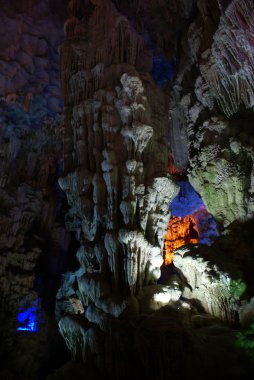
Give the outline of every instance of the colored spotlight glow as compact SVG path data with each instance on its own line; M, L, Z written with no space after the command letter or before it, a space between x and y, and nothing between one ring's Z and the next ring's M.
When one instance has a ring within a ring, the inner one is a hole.
M178 194L174 199L171 205L171 210L172 216L182 217L183 218L188 215L192 215L193 214L201 208L205 207L204 206L203 202L200 196L196 193L194 189L189 182L185 181L180 181L176 183L180 186L180 190Z
M37 310L38 306L38 301L36 300L31 306L26 309L21 309L18 314L18 318L19 326L17 327L17 331L21 331L36 332L38 331L38 320L37 322L38 312Z
M168 225L164 242L164 262L166 266L173 262L174 250L186 244L204 244L210 246L219 234L217 230L216 223L212 216L207 211L200 196L195 191L189 182L185 181L179 181L180 191L171 204L171 212L172 216Z
M165 237L164 246L164 261L167 266L173 262L173 256L174 250L184 245L189 244L197 244L199 240L199 235L197 226L195 220L192 216L186 216L184 218L178 217L172 217L168 225L167 232Z

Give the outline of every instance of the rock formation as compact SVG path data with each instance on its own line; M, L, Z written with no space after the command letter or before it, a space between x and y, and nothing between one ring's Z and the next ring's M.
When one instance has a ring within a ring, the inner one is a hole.
M165 83L156 75L157 86L150 76L154 41L159 42L148 27L147 47L141 34L140 10L144 10L142 2L134 7L123 2L102 1L85 2L73 1L71 5L71 16L65 23L66 38L61 48L61 70L62 86L65 99L64 175L59 183L66 194L71 207L67 216L68 229L75 231L81 246L76 254L81 266L77 271L65 274L57 296L56 310L60 331L73 355L95 364L111 376L119 378L121 370L128 378L123 352L138 335L138 324L133 318L141 312L153 313L166 304L183 310L188 316L206 313L229 324L237 324L244 281L241 272L237 278L232 267L227 271L221 268L215 255L213 260L191 253L190 247L177 250L174 262L176 277L169 277L163 285L156 285L155 281L160 275L163 241L169 219L169 206L179 189L170 176L165 174L167 156L174 161L173 174L181 177L188 167L188 175L191 183L201 196L208 210L222 225L227 226L235 220L242 221L252 217L252 148L247 146L230 127L236 122L225 119L229 114L220 109L222 102L215 93L203 65L212 59L219 37L212 39L214 33L222 33L223 27L216 28L225 22L226 4L214 1L212 6L201 0L187 32L182 39L182 54L176 79L172 86L170 106L167 111L167 92L159 89ZM194 226L209 216L204 207L191 219ZM165 40L160 46L164 54L170 53ZM139 365L135 374L139 374L151 366ZM124 329L129 330L129 337L122 343ZM149 20L151 8L149 1L146 14ZM180 243L193 242L191 235ZM119 352L117 365L113 345ZM138 12L130 23L134 8ZM213 226L213 238L218 234ZM169 122L170 132L165 133ZM190 16L191 7L185 13ZM115 334L109 338L109 330ZM174 245L170 236L170 245Z
M0 378L7 380L59 380L88 378L182 380L222 377L231 379L250 378L253 371L253 299L254 291L253 268L253 183L254 141L252 136L253 112L253 2L249 0L137 0L17 0L10 2L1 0L0 14L2 35L0 54L0 148L1 154L0 197L2 206L0 212L0 335L5 356L0 365ZM163 265L163 246L175 254L172 265ZM27 324L33 325L35 315L40 317L37 334L26 331ZM57 288L55 315L61 337L52 318L52 306ZM68 349L74 359L68 363ZM63 279L58 287L60 272Z
M149 54L144 45L143 39L132 27L127 18L118 13L114 5L109 2L92 2L83 9L83 18L75 13L65 23L66 39L61 48L62 73L61 74L66 106L66 119L64 149L64 164L65 176L60 179L60 185L67 195L71 208L68 214L68 221L82 245L76 254L81 266L80 270L67 276L58 294L58 304L57 309L60 317L71 310L73 315L78 313L70 305L70 295L80 299L85 313L84 322L92 324L91 329L82 327L77 320L69 317L61 318L59 324L61 332L74 354L77 340L83 341L82 354L94 349L93 345L100 331L106 328L108 316L119 317L130 303L139 303L135 298L143 288L160 277L160 267L163 262L162 248L165 232L169 217L169 205L177 193L178 187L166 174L167 145L164 137L166 128L165 104L162 94L148 73L150 69Z
M39 280L38 263L48 254L45 250L50 249L50 244L58 238L58 234L62 231L61 238L68 242L67 234L56 219L62 201L61 196L57 199L56 192L60 195L56 180L61 171L62 147L63 101L58 77L59 73L59 61L57 49L63 35L62 26L50 12L49 5L44 1L14 1L10 3L2 1L0 15L1 20L0 63L0 106L1 110L0 137L1 162L0 187L1 208L0 213L0 324L0 354L12 348L14 340L17 344L18 313L20 309L25 307L29 309L38 298L39 289L34 286ZM49 240L45 243L45 235Z
M182 297L187 298L194 299L200 302L200 306L209 314L219 318L230 324L234 324L238 322L239 316L240 300L246 289L246 285L242 279L242 275L235 266L229 265L229 272L226 271L224 262L224 268L214 264L217 258L207 254L208 248L198 249L198 247L190 248L184 247L174 251L174 263L180 272L186 282L186 286Z
M189 179L195 189L201 196L208 210L222 225L227 226L234 221L243 221L253 217L253 192L252 188L253 166L253 147L252 140L248 138L248 118L242 111L243 105L248 108L252 108L252 79L248 76L252 75L252 22L248 22L253 6L252 1L231 1L228 7L220 2L214 5L214 12L210 12L208 4L204 1L198 1L198 14L190 26L182 45L183 53L177 78L173 87L172 96L171 114L176 115L182 135L186 137L180 152L172 145L174 161L178 164L177 158L180 153L183 157L188 149L190 166L189 171ZM175 119L171 116L171 128L173 133L175 126ZM193 90L185 90L187 81ZM184 167L180 162L179 167Z

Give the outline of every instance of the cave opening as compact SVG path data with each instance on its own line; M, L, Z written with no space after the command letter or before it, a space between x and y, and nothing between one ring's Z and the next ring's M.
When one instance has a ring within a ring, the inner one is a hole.
M174 255L174 250L188 244L201 244L211 246L215 240L219 235L215 219L212 216L207 210L201 198L187 179L176 181L180 188L178 195L174 199L170 206L171 214L165 237L163 250L164 264L167 266L173 263Z

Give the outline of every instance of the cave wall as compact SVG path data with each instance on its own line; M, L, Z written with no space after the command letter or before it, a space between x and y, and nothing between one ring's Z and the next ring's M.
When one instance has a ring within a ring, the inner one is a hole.
M0 332L1 340L0 349L1 355L12 348L17 334L19 310L28 310L36 303L41 311L41 303L38 299L40 295L41 281L38 265L42 259L54 263L54 258L49 258L50 249L56 257L61 250L61 241L65 242L67 249L70 239L63 223L59 221L59 214L64 197L57 184L57 178L62 171L62 158L63 98L60 91L58 47L63 37L62 23L51 11L50 6L47 1L17 1L9 2L1 1L0 14L1 21L0 62L0 105L1 111L0 134L1 165L0 192L1 205L0 214L0 286L1 296L0 305L1 325ZM47 269L49 276L59 275L56 268ZM47 288L45 283L42 288Z
M253 218L253 148L251 127L253 116L253 82L251 78L253 71L252 63L253 47L253 27L251 19L254 4L250 1L232 1L228 3L214 2L212 11L206 1L199 1L197 5L198 9L195 17L182 41L182 55L179 65L179 71L173 89L173 106L177 101L177 106L171 107L172 120L171 124L174 131L175 125L175 115L188 140L187 145L190 165L188 174L190 182L201 196L207 208L220 224L226 226L235 221L243 221ZM178 150L172 145L177 165Z

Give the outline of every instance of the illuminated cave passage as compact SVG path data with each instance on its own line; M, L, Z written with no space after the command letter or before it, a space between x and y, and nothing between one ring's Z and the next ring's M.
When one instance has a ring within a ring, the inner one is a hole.
M174 250L186 244L204 244L210 246L218 235L219 236L214 218L209 214L200 197L188 181L179 181L180 191L171 204L171 217L168 225L164 243L164 262L166 266L173 262Z

